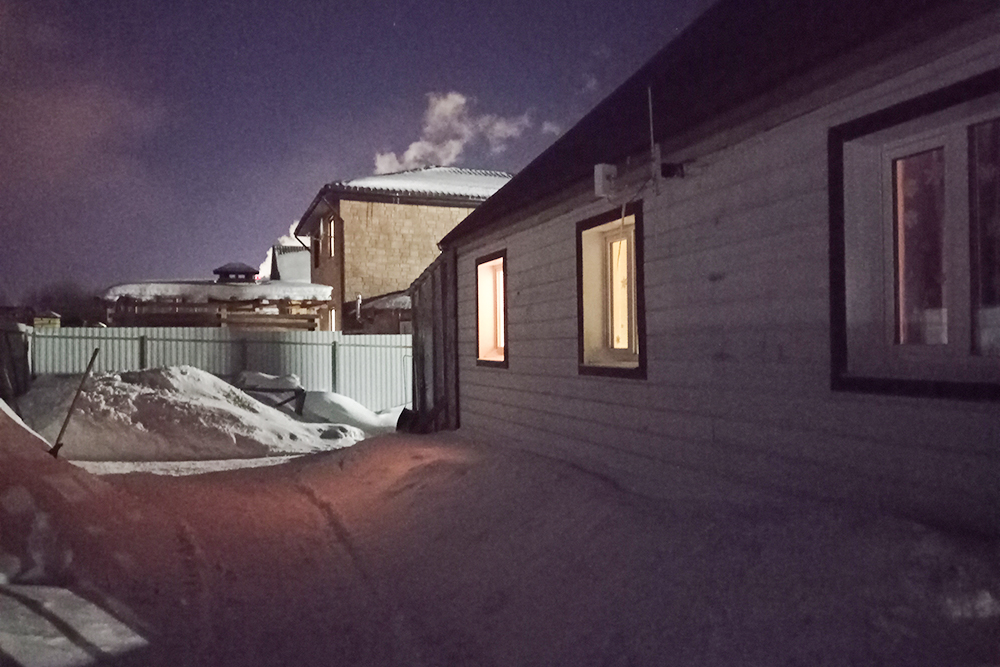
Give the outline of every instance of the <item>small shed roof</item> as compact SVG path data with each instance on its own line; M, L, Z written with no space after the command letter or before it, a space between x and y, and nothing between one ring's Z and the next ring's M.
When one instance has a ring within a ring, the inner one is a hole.
M519 173L509 183L467 217L441 241L442 247L566 189L591 180L595 163L618 163L650 149L649 96L653 105L655 141L675 150L721 131L747 120L748 112L758 116L851 73L831 66L838 59L878 40L881 48L863 54L862 64L901 50L998 7L994 0L720 0ZM752 104L752 110L740 115L736 111Z
M255 275L258 273L258 269L241 262L230 262L213 270L213 274L218 275Z

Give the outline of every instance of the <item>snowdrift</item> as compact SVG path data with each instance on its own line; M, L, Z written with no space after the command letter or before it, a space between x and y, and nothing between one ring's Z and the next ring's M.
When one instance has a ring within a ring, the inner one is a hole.
M281 411L264 404L215 376L194 367L180 366L139 371L98 375L88 379L63 440L60 456L81 461L168 461L233 459L307 453L351 445L364 437L364 433L353 425L304 423ZM80 378L46 376L39 379L20 403L28 423L48 442L54 443Z
M307 421L324 422L349 425L361 429L368 436L372 436L394 432L403 407L401 406L376 413L357 401L347 396L333 392L306 391L302 417ZM249 394L254 395L253 388L294 390L302 388L299 378L294 374L277 376L256 372L244 372L239 375L237 384L245 389Z
M137 531L166 523L162 517L135 499L87 472L48 454L48 445L22 422L4 402L0 399L0 583L52 584L105 587L109 581L124 581L128 579L122 568L126 545L133 541ZM154 558L152 552L128 558ZM84 573L99 573L95 579Z

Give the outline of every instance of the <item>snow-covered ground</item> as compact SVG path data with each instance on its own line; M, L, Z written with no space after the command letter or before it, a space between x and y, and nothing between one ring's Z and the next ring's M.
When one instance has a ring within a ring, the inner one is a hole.
M0 573L0 636L0 664L32 665L362 665L366 666L637 665L856 665L1000 666L1000 541L995 537L943 531L918 522L869 511L766 495L718 480L693 479L680 469L662 500L639 496L576 466L508 448L487 448L454 436L391 435L364 440L354 446L299 456L280 465L178 477L137 474L97 477L45 453L46 445L7 412L0 414Z

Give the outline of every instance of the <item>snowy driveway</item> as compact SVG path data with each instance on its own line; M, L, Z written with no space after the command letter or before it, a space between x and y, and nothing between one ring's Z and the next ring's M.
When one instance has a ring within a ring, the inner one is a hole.
M135 630L148 644L102 664L203 665L574 665L1000 665L997 543L966 536L945 536L910 522L740 494L740 503L729 501L736 489L714 488L678 477L674 499L655 501L628 493L609 481L566 464L525 453L487 449L453 438L396 436L368 440L346 450L306 456L278 466L178 478L138 474L103 478L148 508L140 527L106 534L99 543L102 553L113 553L114 571L99 571L105 561L79 548L81 575L141 621Z

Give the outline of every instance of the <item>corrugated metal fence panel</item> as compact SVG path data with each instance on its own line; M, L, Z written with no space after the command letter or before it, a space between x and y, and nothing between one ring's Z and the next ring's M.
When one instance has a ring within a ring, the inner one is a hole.
M246 340L246 367L251 370L277 375L296 374L304 388L313 391L335 391L334 376L334 365L335 343L340 334L332 332L287 331L257 331L243 333L242 337Z
M152 368L166 366L190 365L219 376L231 376L243 370L243 348L228 329L216 328L181 328L154 328L144 329L147 350L146 367Z
M333 391L349 396L375 411L412 403L412 351L410 335L344 335L338 332L272 331L252 331L218 328L168 328L123 327L119 328L89 328L35 329L31 344L32 374L59 374L82 373L95 346L102 349L94 366L96 372L128 371L165 366L190 365L220 376L229 378L246 369L277 375L296 374L306 390Z
M94 367L95 372L109 372L139 368L139 337L132 328L58 328L54 329L36 328L32 335L32 373L37 374L70 374L83 373L94 349L101 348Z
M412 349L411 334L392 335L373 335L344 335L338 344L337 361L337 392L353 398L373 410L381 410L402 405L412 406Z

